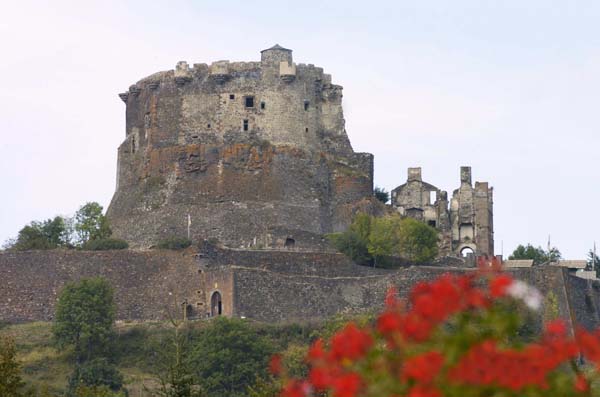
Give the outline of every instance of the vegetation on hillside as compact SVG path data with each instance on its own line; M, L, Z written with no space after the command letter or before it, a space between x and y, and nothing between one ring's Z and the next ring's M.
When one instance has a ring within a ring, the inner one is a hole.
M44 221L32 221L20 230L16 238L8 240L4 245L5 249L18 251L37 250L46 250L60 248L77 248L89 250L124 249L128 247L126 241L110 238L112 233L108 220L104 214L102 206L95 202L88 202L79 208L73 217L58 216Z
M396 214L383 217L373 217L363 213L358 213L347 231L328 235L331 242L335 247L359 264L378 266L385 265L386 257L397 256L417 264L427 263L436 257L438 250L437 246L438 240L437 230L412 218L402 218Z

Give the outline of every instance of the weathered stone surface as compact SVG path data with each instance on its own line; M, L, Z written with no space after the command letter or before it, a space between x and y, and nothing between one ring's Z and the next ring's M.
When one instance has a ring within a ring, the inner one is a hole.
M493 223L493 188L489 187L487 182L476 182L473 189L471 178L471 167L461 167L461 188L454 190L452 198L449 203L447 193L422 180L421 168L408 168L408 182L393 189L391 193L392 207L402 215L409 216L427 223L440 231L440 254L445 255L460 255L468 251L478 255L494 256Z
M29 321L47 321L53 319L55 302L65 283L88 277L100 276L106 278L114 288L118 319L131 320L165 319L167 310L173 313L181 309L181 304L187 300L191 302L197 300L198 290L204 290L201 276L198 272L198 266L193 254L167 251L110 251L96 252L53 250L51 251L5 252L0 253L0 273L2 277L2 284L0 288L0 321L18 322Z
M215 238L232 247L260 247L281 248L280 242L294 240L296 248L314 248L319 235L345 229L358 208L369 211L378 204L372 201L373 157L368 153L354 153L346 134L341 103L342 87L331 84L331 77L312 65L294 64L291 50L276 46L261 52L261 62L240 62L218 61L211 65L195 64L191 69L186 62L179 62L174 71L160 72L139 81L128 90L131 95L121 97L126 103L126 138L119 148L117 188L108 212L115 235L127 240L135 247L148 247L165 237L187 235L188 213L191 219L191 232L194 239ZM314 236L307 240L299 236Z

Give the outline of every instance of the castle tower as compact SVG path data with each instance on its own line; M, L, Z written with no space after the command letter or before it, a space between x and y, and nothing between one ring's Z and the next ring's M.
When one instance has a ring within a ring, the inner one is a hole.
M354 152L347 137L341 103L342 87L331 83L331 77L315 65L294 64L291 50L276 45L261 52L261 62L240 62L218 61L208 65L179 62L173 70L156 73L137 82L119 96L126 104L125 138L118 150L117 186L108 213L115 235L128 240L133 246L150 247L161 239L173 236L187 236L189 214L191 236L196 239L214 238L232 247L313 248L320 245L322 234L345 229L358 205L365 206L372 198L373 159L371 154Z

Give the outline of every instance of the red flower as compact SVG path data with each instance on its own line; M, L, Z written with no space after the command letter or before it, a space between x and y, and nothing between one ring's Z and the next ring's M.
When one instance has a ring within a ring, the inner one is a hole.
M307 357L310 362L313 362L321 360L325 358L325 351L323 345L323 340L320 338L313 343L308 352L308 353Z
M371 335L367 332L358 328L354 323L349 323L346 327L332 337L331 342L331 357L335 360L340 361L344 359L356 360L364 355L373 343Z
M506 294L507 288L511 285L513 281L512 277L504 274L500 274L494 278L490 282L490 295L494 298L502 297Z
M334 379L332 387L333 391L333 397L355 397L359 391L362 381L360 376L356 373L350 373L338 377Z
M377 329L381 334L386 335L399 331L401 327L402 323L402 317L400 313L390 311L386 311L380 315L377 321Z
M409 391L406 397L442 397L441 392L436 388L429 385L425 386L419 384L412 387Z
M305 381L301 381L296 379L290 379L284 387L281 393L281 397L305 397L309 395L310 391L310 387Z
M277 354L276 354L271 357L271 359L269 365L269 371L274 375L280 375L282 371L282 359L281 355Z
M401 376L403 380L414 380L420 383L431 383L441 370L444 362L444 358L442 354L436 351L432 351L410 358L405 362L401 372Z
M574 387L577 392L584 393L589 391L590 387L590 385L583 375L578 375L576 379Z

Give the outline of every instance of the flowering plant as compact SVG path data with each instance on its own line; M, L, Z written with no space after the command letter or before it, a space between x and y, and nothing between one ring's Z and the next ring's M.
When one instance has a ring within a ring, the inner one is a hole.
M282 397L324 396L341 397L428 397L591 396L590 382L596 373L584 372L577 362L583 362L583 358L596 365L600 365L600 332L592 333L579 328L574 335L562 320L554 320L546 323L543 331L537 340L526 344L514 335L519 325L519 315L513 310L507 310L507 302L517 299L532 309L538 309L541 304L541 295L536 289L501 272L496 260L480 262L480 271L464 275L445 275L431 282L422 282L415 285L406 302L399 300L395 290L390 290L387 295L384 309L374 324L364 327L349 323L327 341L320 339L314 342L308 352L306 359L310 369L306 379L287 378L279 356L273 356L270 370L283 379Z

